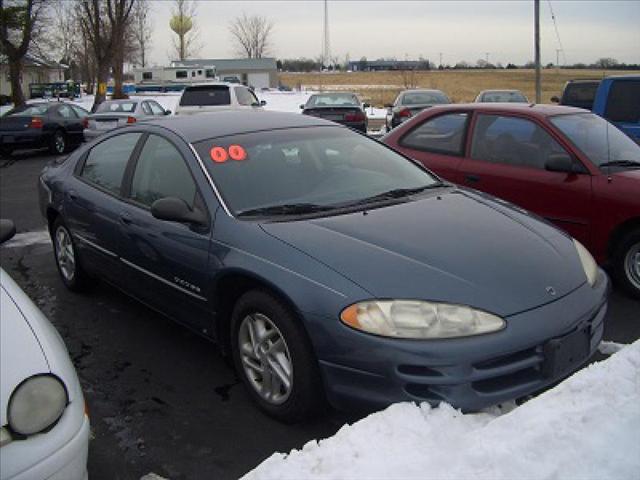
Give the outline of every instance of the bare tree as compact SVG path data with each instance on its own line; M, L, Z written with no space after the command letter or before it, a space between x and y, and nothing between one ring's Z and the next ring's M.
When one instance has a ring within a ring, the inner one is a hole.
M46 25L45 19L47 6L44 0L20 0L8 1L0 0L0 53L6 56L9 64L9 72L12 94L12 101L15 106L25 105L25 100L21 86L21 79L24 57L33 47Z
M178 37L173 39L173 53L177 56L179 60L184 60L194 55L202 48L198 42L199 31L196 23L194 19L197 13L196 3L188 0L173 0L175 1L170 22L170 27Z
M273 23L264 16L256 15L247 15L244 11L242 15L233 19L229 25L229 30L233 40L236 53L240 56L247 58L261 58L268 54L271 46L270 42L273 29Z
M79 15L81 27L86 35L96 62L96 74L98 86L92 111L95 111L96 107L106 99L106 86L110 68L113 64L115 58L123 59L123 50L126 38L125 34L128 26L134 0L109 0L105 2L98 0L77 0L79 4ZM120 78L120 89L122 83Z
M149 16L149 4L147 0L137 0L133 12L133 19L131 27L132 32L136 46L137 62L143 67L145 67L147 63L147 51L149 50L151 43L152 29Z

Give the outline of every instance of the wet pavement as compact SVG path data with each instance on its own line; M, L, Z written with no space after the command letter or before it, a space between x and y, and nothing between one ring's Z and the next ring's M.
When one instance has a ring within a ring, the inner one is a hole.
M356 421L359 415L331 412L314 422L290 426L273 421L255 408L229 366L219 354L215 345L130 299L115 289L101 284L88 294L75 294L66 290L59 279L42 219L38 210L36 183L38 174L50 157L32 151L0 162L0 217L13 219L20 235L11 243L0 248L0 264L40 307L64 338L81 380L89 408L94 438L90 444L89 475L91 479L137 479L150 472L174 479L237 478L276 451L285 452L293 448L301 448L307 441L332 435L345 423ZM613 291L604 339L625 343L640 338L640 303Z

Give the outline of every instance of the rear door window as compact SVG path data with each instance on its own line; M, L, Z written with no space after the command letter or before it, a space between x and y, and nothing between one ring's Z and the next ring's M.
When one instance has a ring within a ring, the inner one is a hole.
M485 114L479 114L474 129L470 156L474 159L497 163L541 169L545 169L546 161L552 153L567 153L561 145L547 132L537 124L527 119L505 116Z
M199 86L189 87L185 89L181 98L180 103L181 106L211 106L230 105L230 94L229 87L222 85L208 85L206 86Z
M70 106L66 105L61 105L63 106L58 107L57 111L58 115L66 119L73 119L77 118L77 116Z
M125 170L130 157L142 133L128 133L115 136L101 142L93 147L88 154L80 174L81 177L91 183L116 195L120 195L120 189Z
M246 87L236 87L235 90L236 96L239 104L245 106L251 106L259 103L256 96Z
M460 156L464 154L464 142L467 126L468 114L463 112L458 112L441 115L428 119L417 127L413 129L400 140L400 145L406 147L417 150Z
M610 88L605 115L607 119L613 122L617 122L640 123L640 80L626 80L624 81L614 81Z
M153 114L148 102L144 101L146 102L142 102L141 107L145 115L151 115Z
M149 101L148 103L150 107L153 114L154 115L165 115L165 112L161 105L154 101Z
M171 142L157 135L152 134L147 139L138 158L132 182L130 197L136 202L149 207L157 200L166 197L173 197L182 199L193 208L196 190L195 182L181 154Z

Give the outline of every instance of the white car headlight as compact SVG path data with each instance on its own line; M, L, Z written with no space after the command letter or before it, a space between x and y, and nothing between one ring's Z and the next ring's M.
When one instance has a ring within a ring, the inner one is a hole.
M573 241L589 284L593 287L596 282L598 270L597 264L593 257L590 253L581 243L574 239Z
M42 431L53 425L61 416L68 403L68 398L66 389L62 382L54 375L35 375L22 383L13 391L8 408L8 422L12 431L24 435L31 435Z
M368 301L360 302L350 306L343 310L340 316L342 322L351 327L369 333L389 337L421 339L436 339L462 337L477 335L499 331L507 325L503 319L495 315L466 306L422 301L406 300L391 300L389 301Z

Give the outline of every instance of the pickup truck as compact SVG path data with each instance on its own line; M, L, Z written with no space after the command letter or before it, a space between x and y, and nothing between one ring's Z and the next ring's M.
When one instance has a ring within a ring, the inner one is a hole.
M601 80L571 80L566 83L560 98L553 96L550 101L561 105L578 107L590 110L614 124L635 141L640 144L640 76L636 75L609 76Z

